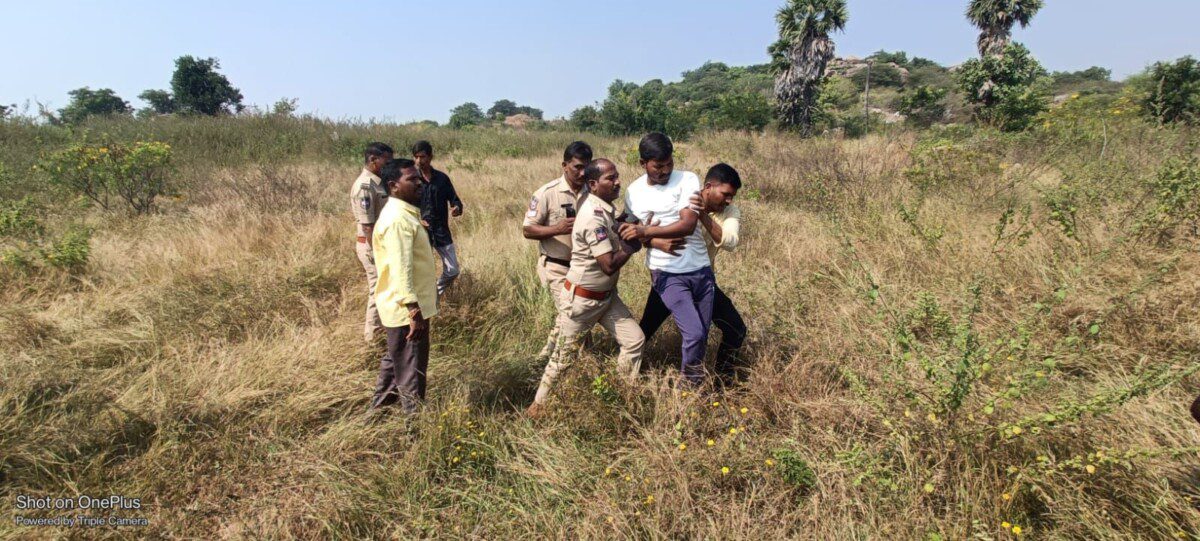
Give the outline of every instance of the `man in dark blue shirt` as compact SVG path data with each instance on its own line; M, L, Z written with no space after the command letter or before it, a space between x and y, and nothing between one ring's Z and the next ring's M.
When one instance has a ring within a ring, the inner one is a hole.
M449 226L449 215L461 216L463 212L463 204L458 196L450 179L444 172L432 168L433 148L428 141L420 140L411 147L413 158L422 177L425 182L421 200L421 219L428 232L431 243L439 255L442 263L443 271L437 282L437 291L439 296L451 285L460 272L456 251Z

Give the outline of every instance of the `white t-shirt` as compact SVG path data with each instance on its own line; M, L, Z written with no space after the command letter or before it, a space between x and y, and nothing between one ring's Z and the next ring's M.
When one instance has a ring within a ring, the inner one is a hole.
M665 185L650 185L645 173L633 182L625 191L625 209L636 217L644 224L649 224L651 212L654 220L660 221L660 226L667 226L680 221L680 211L687 208L690 196L701 189L700 177L691 172L674 170ZM652 270L659 270L672 273L689 273L712 265L700 230L702 226L697 221L696 228L687 238L686 246L680 251L677 257L653 248L647 252L647 266Z

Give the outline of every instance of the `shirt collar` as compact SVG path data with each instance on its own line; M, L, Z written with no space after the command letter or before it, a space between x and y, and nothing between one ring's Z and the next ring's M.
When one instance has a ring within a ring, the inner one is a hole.
M558 189L565 193L576 194L571 189L570 183L565 179L565 176L560 176L558 180ZM580 188L579 196L580 195L588 194L588 188L586 182Z
M381 178L370 171L364 167L361 174L368 176L372 180L377 183L382 183Z
M611 204L605 201L599 197L593 194L589 193L587 197L592 203L610 214L615 214L615 207Z
M420 209L418 207L411 204L403 200L393 196L389 196L389 204L399 204L401 209L415 216L419 217L420 213Z

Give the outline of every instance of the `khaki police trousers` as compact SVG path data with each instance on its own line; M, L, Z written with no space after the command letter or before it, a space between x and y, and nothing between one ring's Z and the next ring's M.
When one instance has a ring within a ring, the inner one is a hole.
M369 343L373 342L377 333L383 329L376 305L375 292L378 277L371 246L364 242L356 242L356 251L358 258L364 269L367 280L368 291L364 327L364 338Z
M537 273L542 285L548 289L555 308L555 316L552 328L543 348L537 358L547 362L552 356L555 350L560 332L557 314L565 310L564 299L567 295L564 284L568 268L545 260L545 256L540 256L537 265Z
M559 335L554 353L547 364L533 402L540 404L546 400L557 378L571 365L578 353L577 341L581 335L587 332L598 323L616 340L620 349L617 360L617 370L620 376L628 381L635 380L640 370L642 353L645 340L638 323L615 290L604 300L598 301L578 296L564 289L561 295L566 309L559 311L558 322Z

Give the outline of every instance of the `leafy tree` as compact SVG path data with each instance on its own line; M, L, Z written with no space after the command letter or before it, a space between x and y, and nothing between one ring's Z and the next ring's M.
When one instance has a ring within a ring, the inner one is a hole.
M528 106L521 106L510 100L502 99L495 102L492 107L488 109L486 113L487 117L497 120L503 120L510 116L518 114L525 114L539 120L543 119L543 111L539 109Z
M685 137L695 130L696 121L689 111L681 107L674 106L667 100L668 88L661 80L654 79L641 86L619 80L613 82L609 87L608 96L602 104L600 112L601 130L613 134L637 134L652 131L660 131L676 137Z
M199 59L187 54L175 60L176 68L171 80L173 100L180 112L213 116L240 112L243 108L242 101L243 97L239 90L233 86L225 76L217 71L220 67L219 61L214 58Z
M1157 62L1146 71L1137 81L1136 86L1143 96L1142 103L1144 109L1159 123L1194 122L1200 120L1200 62L1189 55L1172 62Z
M718 107L710 122L712 126L721 129L725 129L745 131L762 131L773 119L774 108L767 96L761 93L731 93L719 95L717 99Z
M178 107L170 91L150 89L146 90L139 94L138 98L146 102L149 106L139 111L139 115L144 116L171 114L177 112Z
M1011 40L1012 27L1017 23L1023 28L1028 26L1035 15L1043 6L1043 0L971 0L966 13L967 18L980 30L977 46L981 56L1002 56Z
M1046 93L1048 89L1048 79L1044 69L1022 44L1014 43L1008 45L1002 56L986 56L980 59L973 59L963 64L957 74L959 87L968 101L976 106L975 114L979 120L1008 131L1019 131L1025 129L1035 116L1048 108Z
M1073 72L1055 72L1051 74L1052 84L1052 92L1057 93L1077 92L1086 93L1106 93L1118 91L1122 85L1111 80L1111 70L1096 66L1087 69Z
M599 110L596 107L588 105L577 109L572 112L569 117L569 123L576 129L582 131L596 131L601 126L601 118Z
M868 57L868 60L873 60L877 63L892 63L903 67L908 65L909 61L907 53L903 51L889 52L881 50L874 53Z
M779 39L768 50L772 58L771 65L776 78L774 91L781 125L788 128L799 129L803 135L811 135L818 99L818 95L828 62L834 57L834 44L829 34L843 30L848 20L848 14L845 0L788 0L787 4L778 11L776 18L779 29Z
M869 69L870 84L872 88L881 87L886 87L899 88L904 86L904 78L900 71L895 67L891 65L878 62ZM852 74L851 79L859 89L864 88L868 75L868 69L862 69Z
M467 126L477 125L483 123L486 119L483 112L477 104L472 102L467 102L452 109L450 118L448 124L451 128L459 129Z
M272 107L271 113L272 115L285 117L290 116L297 110L298 98L280 98Z
M10 105L0 105L0 119L6 118L15 108L15 103Z
M944 100L948 92L948 89L926 86L918 86L899 96L897 109L901 114L905 115L908 122L914 126L922 128L928 127L944 118L947 107Z
M128 103L115 94L112 89L105 88L94 91L87 87L83 87L69 92L71 99L67 106L59 111L59 118L65 123L74 124L82 121L90 116L107 116L129 114L132 110Z

